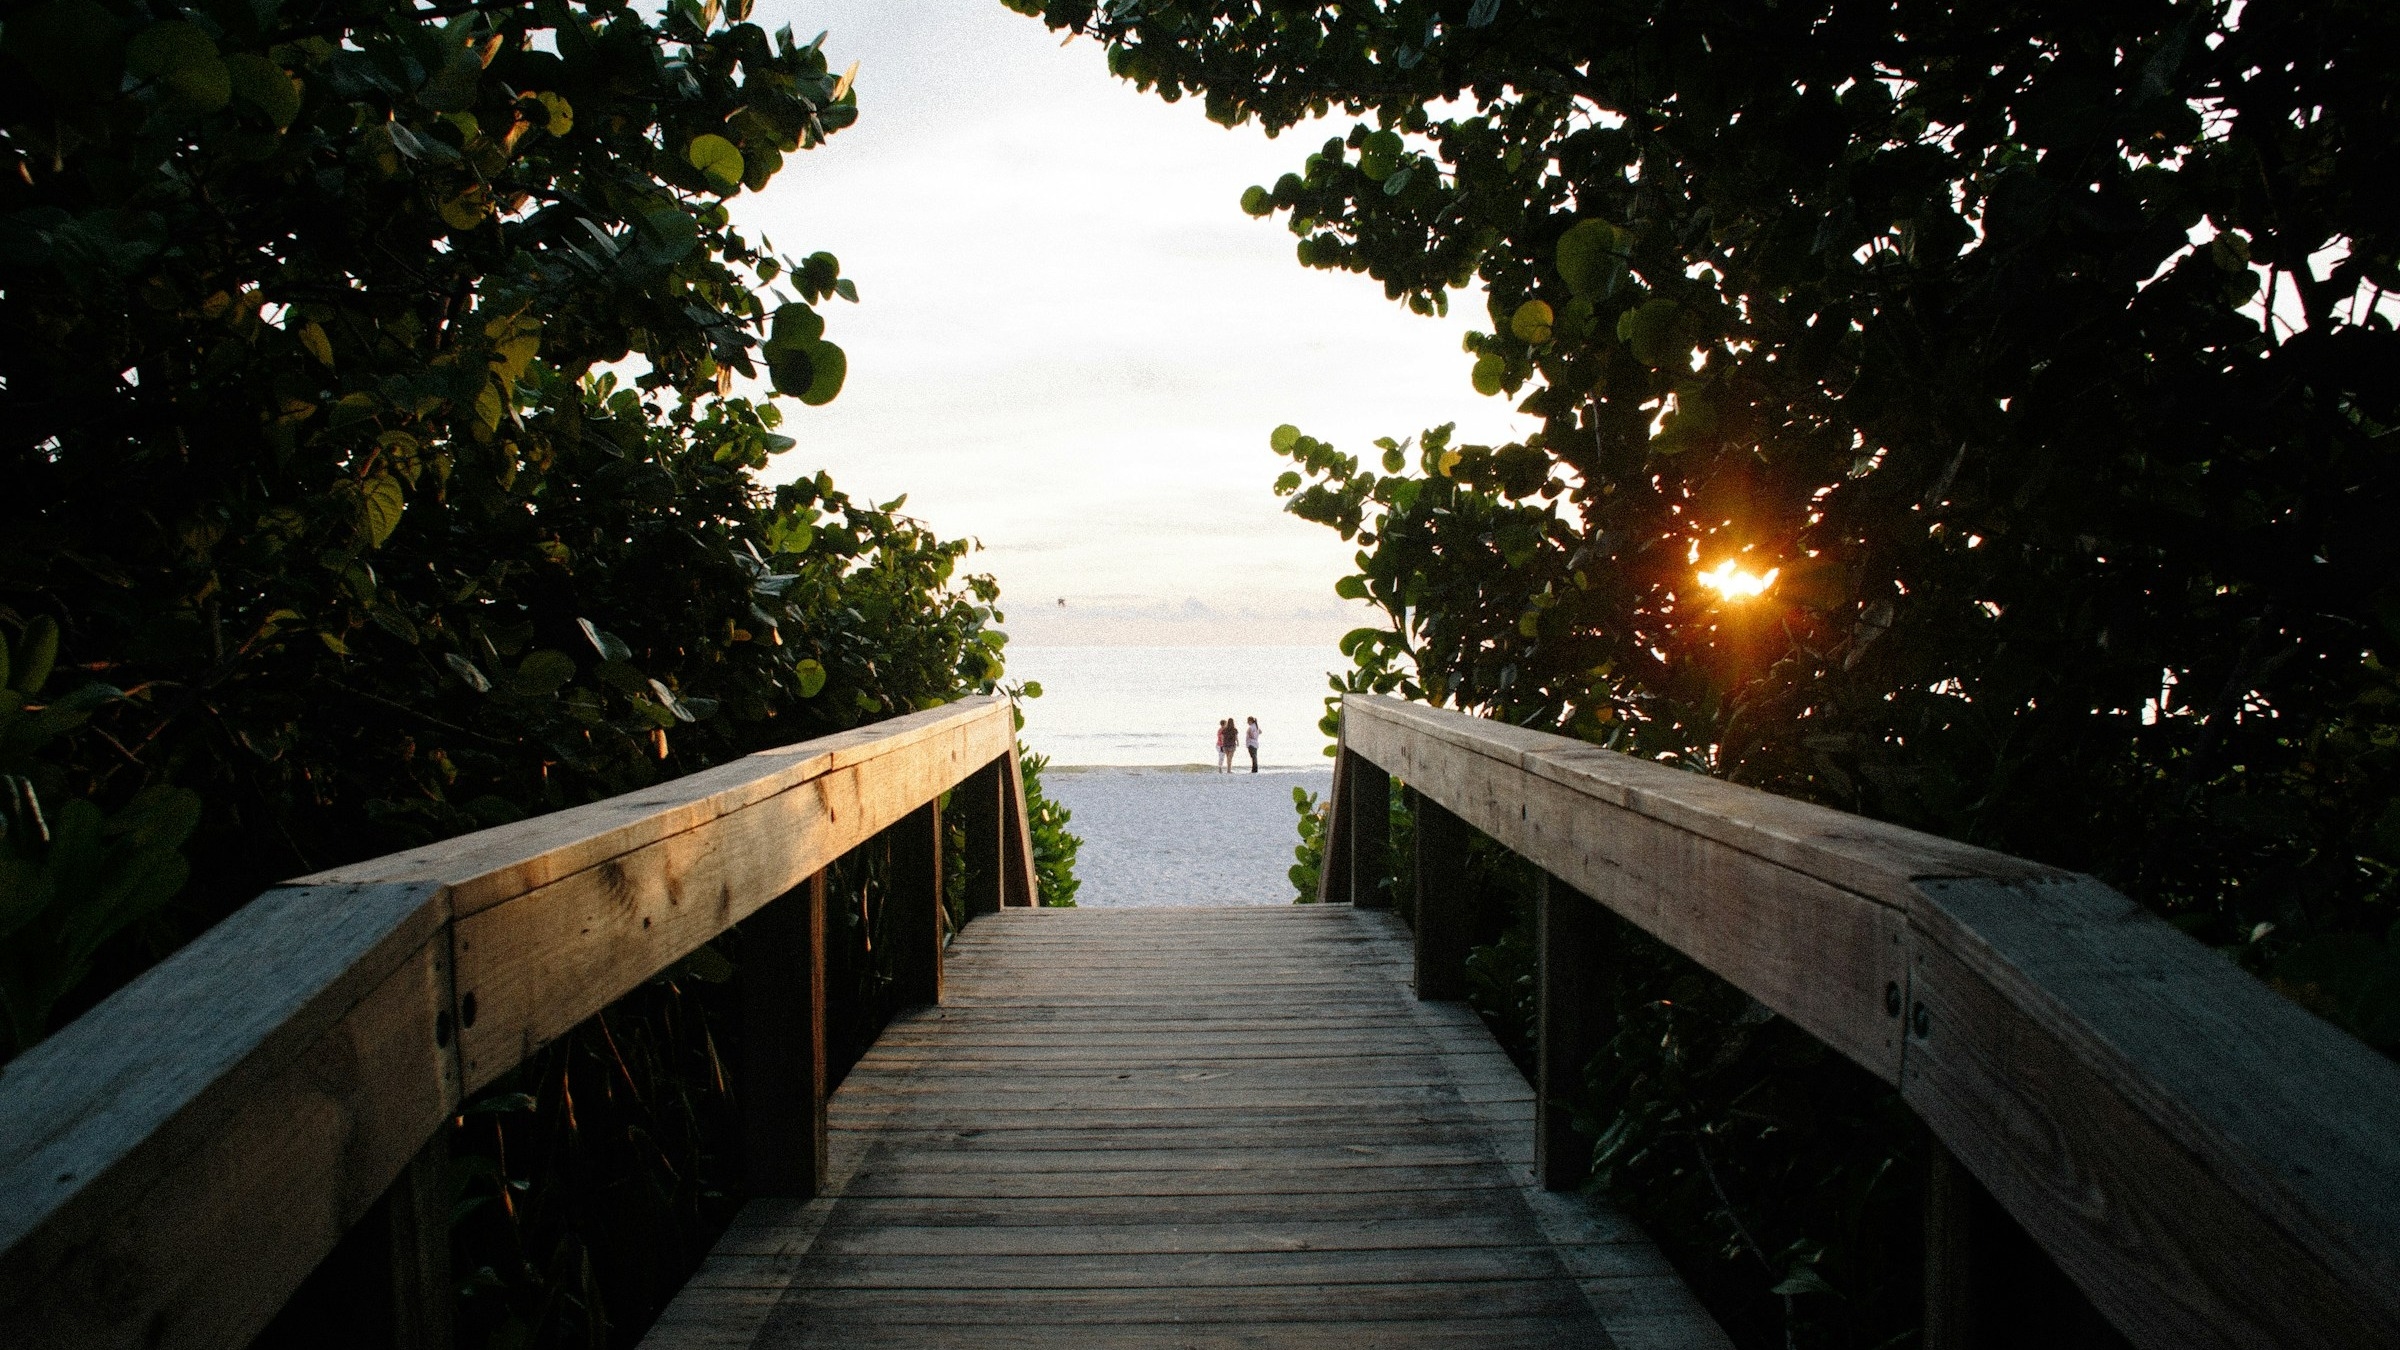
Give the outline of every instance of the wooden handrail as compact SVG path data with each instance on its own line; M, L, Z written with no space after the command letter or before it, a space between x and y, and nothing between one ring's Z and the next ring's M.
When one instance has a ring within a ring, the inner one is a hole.
M1363 761L1710 969L1894 1086L1946 1147L2132 1342L2150 1346L2400 1346L2400 1067L2276 994L2238 968L2094 879L1602 750L1579 741L1390 699L1350 694L1342 707L1343 784ZM1363 898L1371 887L1338 809L1327 870Z
M257 1332L469 1096L551 1040L885 829L919 814L960 782L1014 765L1014 712L1004 696L975 698L735 761L645 790L299 879L268 892L0 1071L0 1342L12 1347L241 1346ZM1032 899L1030 850L1006 849L1010 901ZM1006 791L1007 811L1022 817L1022 792Z

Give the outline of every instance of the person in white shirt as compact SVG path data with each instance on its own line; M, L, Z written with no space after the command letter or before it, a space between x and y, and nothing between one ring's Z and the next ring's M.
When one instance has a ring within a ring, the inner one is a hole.
M1261 729L1256 717L1248 717L1244 735L1245 743L1249 756L1252 774L1258 773L1258 757L1261 733Z

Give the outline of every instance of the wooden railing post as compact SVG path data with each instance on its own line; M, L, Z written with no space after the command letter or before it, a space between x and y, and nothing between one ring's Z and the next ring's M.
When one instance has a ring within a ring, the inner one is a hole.
M1321 903L1346 903L1350 898L1350 828L1346 812L1349 790L1347 786L1356 756L1346 749L1337 752L1333 781L1328 797L1317 900Z
M1361 756L1352 755L1348 786L1350 859L1349 874L1351 901L1360 908L1388 908L1390 904L1390 775L1386 770Z
M1582 1092L1586 1067L1599 1046L1602 1010L1599 977L1601 914L1598 904L1545 871L1537 898L1537 1074L1535 1112L1536 1167L1542 1186L1555 1191L1578 1188L1590 1174L1590 1145L1573 1127L1573 1102Z
M941 855L942 832L939 802L926 802L892 826L890 884L885 921L895 960L895 991L903 1006L940 1003L945 932L942 889L944 874Z
M1466 989L1464 959L1469 948L1471 894L1467 870L1469 828L1458 816L1422 794L1412 794L1415 822L1415 991L1419 999L1442 1000L1465 998Z
M1007 764L1005 757L994 760L965 779L952 794L952 805L959 818L964 836L967 886L966 913L970 919L995 912L1001 907L1007 851L1003 826L1008 819L1006 786L1002 776Z
M450 1263L450 1139L446 1120L392 1182L251 1342L255 1350L296 1350L335 1343L370 1350L451 1350L455 1292Z
M1005 907L1038 907L1040 901L1032 851L1029 816L1025 794L1022 765L1018 748L1012 739L1001 772L1004 796L1001 829L1002 846L1000 903Z
M798 888L760 910L742 924L739 972L742 1019L740 1074L735 1091L740 1107L746 1185L750 1195L809 1199L818 1192L826 1166L826 1102L828 1071L826 1007L826 959L827 877L821 870Z

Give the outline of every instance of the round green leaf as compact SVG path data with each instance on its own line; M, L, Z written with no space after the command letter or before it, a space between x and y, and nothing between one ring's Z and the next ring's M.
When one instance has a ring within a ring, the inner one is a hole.
M820 662L812 658L801 660L794 665L794 674L797 680L801 697L806 698L813 697L823 689L827 681L827 672Z
M744 159L739 149L729 139L712 133L699 136L693 140L687 152L688 161L706 176L711 187L722 196L732 196L742 185L745 169Z
M1478 357L1471 372L1471 382L1476 392L1489 397L1502 392L1506 369L1506 361L1497 354L1488 353Z
M191 23L172 21L153 24L134 35L126 48L127 71L139 79L154 81L176 101L195 111L213 111L223 108L231 98L231 75L214 42L200 29Z
M1368 588L1365 578L1355 575L1348 575L1337 579L1334 588L1337 596L1346 599L1356 600L1368 598Z
M1244 191L1240 199L1241 209L1250 216L1257 217L1268 215L1273 209L1270 195L1263 187L1251 186Z
M1559 273L1575 296L1590 299L1604 298L1613 292L1625 274L1631 236L1608 221L1585 220L1571 227L1558 242L1556 258Z
M530 692L551 693L569 683L576 674L575 661L563 652L542 648L531 653L521 662L517 672L517 681L520 687Z
M1510 326L1512 334L1522 341L1537 346L1548 343L1552 336L1554 316L1551 306L1539 300L1528 300L1519 306L1511 318Z
M839 394L846 378L846 356L841 348L829 342L820 341L811 345L807 353L814 375L805 390L797 396L808 406L820 406L830 402Z
M1362 173L1372 181L1381 182L1393 174L1405 149L1403 139L1396 133L1385 129L1367 136L1362 143L1360 166Z
M1632 353L1636 359L1649 366L1661 367L1672 363L1680 353L1676 350L1683 331L1681 307L1671 300L1659 296L1647 301L1632 313L1624 331Z
M1289 453L1301 438L1302 434L1299 428L1289 423L1275 427L1270 435L1270 446L1276 453Z
M264 113L276 127L288 127L300 112L303 91L297 80L265 57L254 53L237 53L224 59L233 96Z

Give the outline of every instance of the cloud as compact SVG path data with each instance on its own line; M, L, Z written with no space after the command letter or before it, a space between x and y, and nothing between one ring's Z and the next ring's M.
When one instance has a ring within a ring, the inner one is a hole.
M1406 315L1369 278L1300 268L1288 232L1238 212L1240 190L1294 168L1325 132L1268 138L1207 123L1195 101L1170 106L1111 79L1096 45L1071 43L988 0L852 0L804 5L764 0L756 19L771 29L788 21L803 40L823 28L836 66L860 59L861 121L818 150L793 157L766 194L735 199L737 219L787 253L832 250L861 290L863 304L830 306L828 335L851 356L846 391L825 409L787 408L797 446L769 470L776 481L826 468L850 491L880 500L908 491L909 509L946 535L980 537L987 549L969 564L999 577L1014 631L1056 627L1056 598L1126 597L1121 625L1208 624L1165 617L1191 597L1220 612L1337 634L1356 622L1323 617L1353 549L1328 531L1285 515L1268 485L1287 466L1266 448L1267 431L1288 420L1357 454L1373 439L1455 420L1470 440L1501 441L1533 429L1501 402L1472 394L1458 336L1482 317L1480 293L1453 293L1454 317L1439 322Z

